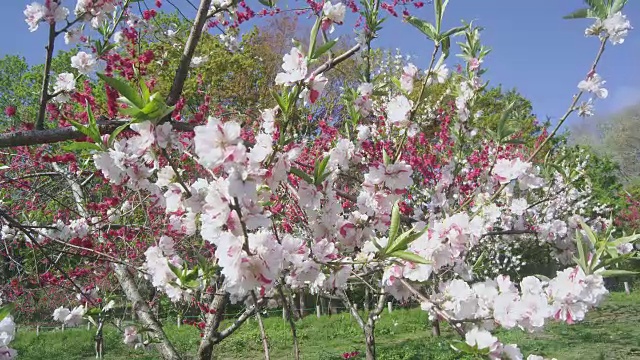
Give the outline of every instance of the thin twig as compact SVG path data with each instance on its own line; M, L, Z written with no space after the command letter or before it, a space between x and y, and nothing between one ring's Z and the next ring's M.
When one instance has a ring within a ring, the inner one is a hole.
M269 346L268 339L262 318L260 314L260 306L256 306L255 316L259 326L262 341L265 360L270 360ZM256 295L255 291L252 290L251 293L252 298L255 304L259 303Z
M355 54L360 50L361 45L357 44L348 50L344 53L334 59L329 60L313 71L311 75L306 79L308 80L314 78L323 73L333 68L339 64L346 60Z
M282 285L277 286L278 292L282 299L283 305L284 310L285 309L286 313L286 317L289 323L290 329L292 333L293 342L294 350L294 356L295 360L300 360L300 352L299 347L296 330L296 326L293 320L293 315L291 309L292 304L289 304L285 296ZM284 283L284 278L282 282Z

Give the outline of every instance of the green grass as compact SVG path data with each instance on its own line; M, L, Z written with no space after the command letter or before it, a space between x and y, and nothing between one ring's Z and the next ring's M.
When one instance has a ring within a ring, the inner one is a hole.
M506 343L517 343L525 354L534 353L559 360L640 359L640 292L629 295L614 293L600 309L589 313L586 321L577 325L551 324L544 333L528 334L518 331L499 332L499 338ZM431 336L426 314L418 309L405 310L395 310L392 314L384 313L376 328L377 353L380 360L453 360L464 359L449 348L448 340L453 339L452 333L443 325L443 337L437 338ZM296 323L303 359L340 359L343 352L356 350L364 353L363 336L356 324L347 313L318 319L312 315ZM53 359L78 360L93 359L93 333L84 329L42 332L37 338L34 331L20 330L12 346L18 350L20 359L46 360ZM261 359L262 347L256 321L252 319L233 335L216 347L217 359ZM275 315L265 319L273 359L291 359L291 339L288 324ZM105 333L105 360L145 360L158 359L157 354L133 350L122 344L122 337L114 328L106 328ZM166 330L181 354L187 359L193 359L200 340L199 331L189 326L166 325Z

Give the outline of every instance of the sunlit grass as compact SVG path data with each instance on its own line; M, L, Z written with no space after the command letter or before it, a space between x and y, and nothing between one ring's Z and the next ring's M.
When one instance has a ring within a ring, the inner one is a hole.
M577 325L550 324L545 332L533 334L515 331L497 333L504 343L518 343L525 354L533 353L562 360L622 359L640 359L640 292L629 295L615 293L600 309L589 313L586 321ZM420 360L424 359L443 360L464 359L450 348L448 341L455 337L443 324L443 336L439 338L432 337L426 314L418 309L401 310L389 314L385 311L376 328L377 351L379 360ZM319 319L311 315L296 323L303 359L340 359L343 352L358 351L364 353L363 337L359 328L349 314L324 316ZM42 332L39 336L23 328L19 332L13 346L20 351L19 359L93 359L93 333L85 328ZM260 359L262 355L262 346L256 322L252 319L233 335L216 348L217 359ZM292 359L291 338L288 324L275 314L265 319L273 359ZM158 355L152 352L135 351L122 344L122 337L115 329L108 327L105 332L105 359L159 359ZM178 327L172 323L165 328L184 359L193 359L200 340L199 331L191 326Z

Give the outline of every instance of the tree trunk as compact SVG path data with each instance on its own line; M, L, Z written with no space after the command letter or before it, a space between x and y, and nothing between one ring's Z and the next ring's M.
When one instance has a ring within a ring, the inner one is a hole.
M305 295L304 290L302 290L298 293L299 295L299 309L300 319L302 319L305 315Z
M270 355L268 339L260 311L260 309L256 309L255 316L259 326L263 347L263 349L265 360L270 360ZM256 301L253 302L257 302L257 299Z
M439 337L441 336L440 325L440 321L438 317L436 316L432 322L432 334L437 337Z
M288 296L287 294L289 304L291 304L292 311L294 314L294 318L296 319L300 319L301 317L301 315L299 311L298 306L296 306L296 302L294 301L295 297L295 293L294 295L293 292L289 292Z
M440 322L440 317L436 314L434 314L434 319L432 322L432 335L436 337L440 337L441 335ZM434 277L434 284L432 290L432 295L435 295L436 291L437 290L435 290L438 285L438 278Z
M325 312L325 311L327 308L327 302L325 298L323 297L319 297L321 312Z
M629 295L631 291L630 288L629 282L625 281L624 284L625 293L628 295Z
M365 327L364 332L366 347L366 360L376 360L375 337L375 333L374 324L368 324Z
M152 309L154 316L158 319L162 318L161 317L161 305L160 298L154 293L152 298L153 304Z
M126 265L118 264L113 264L114 273L126 297L132 303L133 311L135 311L141 323L150 330L150 334L156 342L156 348L164 360L180 360L181 358L166 335L161 324L153 314L147 303L140 293L138 285L135 282L133 274L130 273ZM72 191L73 196L76 201L76 206L80 215L88 219L88 213L85 207L85 203L84 194L79 183L75 181L61 168L53 162L52 167L59 173L63 174ZM102 333L102 327L98 330Z
M329 315L335 314L339 313L338 312L337 308L332 298L328 300L329 308Z
M365 291L363 305L365 312L368 312L369 310L369 301L370 303L369 288L367 287L365 287Z
M150 330L151 335L157 343L157 349L164 360L180 360L181 358L166 335L159 321L153 315L150 308L141 296L138 290L132 275L124 265L118 264L114 264L114 272L123 291L127 297L133 304L135 310L142 324Z
M102 319L101 316L98 320L98 324L96 334L94 339L95 343L96 359L98 359L102 360L104 355L104 347L103 328L103 324L104 324Z
M375 341L375 323L378 317L382 312L384 308L384 303L387 296L383 293L379 295L376 308L368 315L366 323L357 311L355 305L351 303L347 295L343 292L339 292L338 294L342 299L343 302L364 333L366 349L366 360L375 360L376 356Z
M206 321L202 339L198 351L198 360L210 360L213 354L213 350L215 343L214 338L217 333L225 311L228 298L227 294L222 290L218 289L211 303L210 308L215 310L215 313L206 315L205 317Z
M286 299L282 286L278 286L278 291L282 299L283 307L285 311L285 315L286 319L289 323L292 334L294 350L294 356L295 360L299 360L300 358L299 344L298 343L296 328L293 318L293 314L291 310L293 304L289 303Z

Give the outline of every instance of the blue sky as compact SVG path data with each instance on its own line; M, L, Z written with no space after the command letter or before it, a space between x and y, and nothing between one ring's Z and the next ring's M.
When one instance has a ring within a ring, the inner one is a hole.
M493 49L484 63L490 69L485 76L494 85L501 84L507 88L515 87L534 103L534 111L543 121L547 115L555 119L565 112L578 83L585 75L597 50L598 39L584 37L584 29L591 24L591 20L563 20L562 16L582 7L582 0L451 0L445 16L445 26L449 27L459 25L461 19L472 20L485 28L482 38L485 45ZM610 97L596 104L596 111L601 115L615 111L640 101L640 9L640 1L631 0L624 11L637 30L631 31L624 44L608 47L598 71L607 81ZM22 13L25 6L33 0L2 0L0 7L0 28L5 35L0 38L0 56L7 54L21 54L31 63L42 62L44 55L44 47L47 35L44 26L34 33L29 32ZM432 48L420 32L396 18L389 18L377 42L377 47L400 48L403 52L416 56L416 64L423 67ZM429 19L433 16L432 5L427 5L421 9L411 9L414 16ZM75 5L75 0L65 0L66 5L72 9ZM186 14L194 14L185 5ZM165 2L163 9L169 10L170 6ZM184 0L175 0L174 3L184 4Z

